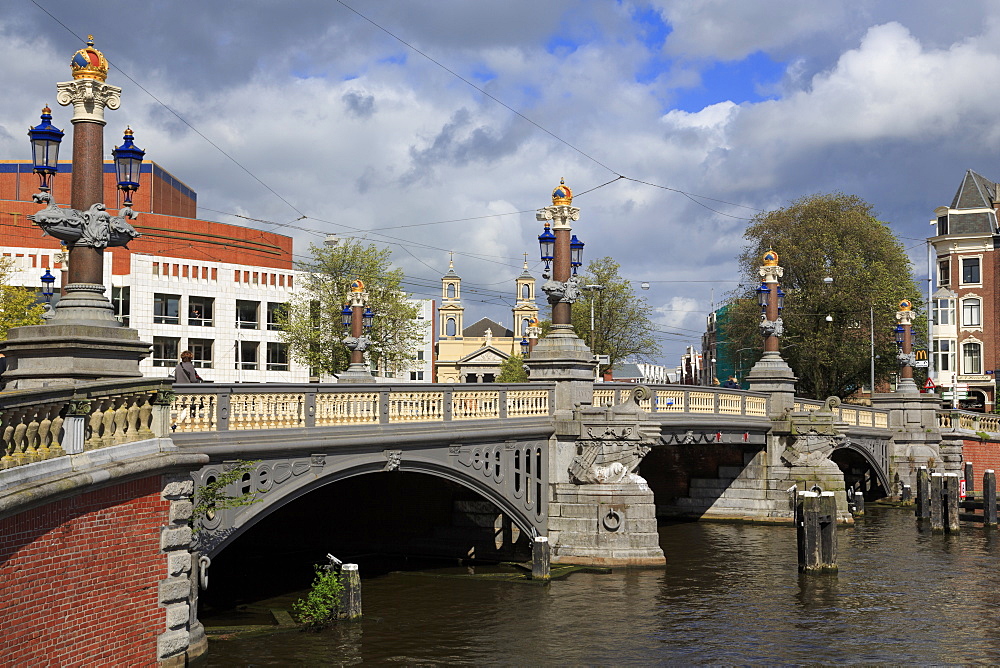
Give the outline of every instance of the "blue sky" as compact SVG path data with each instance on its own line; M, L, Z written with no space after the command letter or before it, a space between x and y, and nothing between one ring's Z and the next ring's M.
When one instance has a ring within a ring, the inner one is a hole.
M67 79L69 58L89 32L115 66L109 81L123 88L122 108L109 115L108 138L130 124L147 155L197 191L203 217L247 224L239 215L274 222L262 227L294 235L299 255L328 232L361 236L390 248L417 296L437 296L435 286L454 250L456 269L484 300L469 302L470 322L484 316L509 323L514 283L525 251L538 271L535 210L549 203L549 194L562 176L579 194L580 220L574 230L586 242L588 256L612 255L633 282L651 281L647 297L663 336L662 362L674 365L685 345L696 345L710 306L736 285L736 261L748 217L810 193L844 190L869 200L909 247L919 275L923 270L923 245L934 207L949 201L967 167L1000 181L994 81L1000 77L1000 30L991 2L972 0L950 5L924 0L769 0L654 0L643 2L592 0L509 1L496 6L457 0L243 2L236 13L224 3L110 1L85 6L68 0L9 0L0 16L0 34L9 53L2 79L11 94L0 111L0 158L27 158L26 129L46 102L54 107L55 83ZM68 126L69 111L57 108L54 123ZM725 201L687 198L677 190Z

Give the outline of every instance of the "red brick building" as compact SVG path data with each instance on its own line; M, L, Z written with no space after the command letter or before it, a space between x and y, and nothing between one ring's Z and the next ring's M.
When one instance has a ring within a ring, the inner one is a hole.
M957 407L988 412L996 408L996 373L1000 366L998 351L1000 304L1000 262L996 251L1000 241L997 219L997 184L970 170L965 175L951 205L936 208L936 234L929 239L936 253L936 288L930 304L934 324L932 330L932 370L937 383L948 391L957 386Z

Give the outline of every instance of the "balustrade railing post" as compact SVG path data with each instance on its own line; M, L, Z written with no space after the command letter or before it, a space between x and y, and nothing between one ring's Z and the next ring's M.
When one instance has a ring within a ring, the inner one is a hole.
M316 421L316 389L310 389L305 392L304 399L304 425L306 428L315 427Z
M379 418L379 424L388 424L390 421L389 409L390 410L390 389L379 390L378 400L380 405Z
M508 411L507 400L507 388L500 388L498 395L498 413L500 419L506 419Z
M225 390L216 394L216 429L219 431L229 431L229 426L231 395L231 388Z
M443 395L442 400L443 404L442 408L443 420L447 422L452 420L453 412L453 388L450 387L443 390Z

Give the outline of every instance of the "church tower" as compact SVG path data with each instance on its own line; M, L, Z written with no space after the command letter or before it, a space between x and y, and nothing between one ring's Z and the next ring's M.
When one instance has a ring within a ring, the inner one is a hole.
M461 279L454 270L452 253L449 262L449 271L442 278L442 303L439 309L439 338L462 339L464 308L461 303Z
M535 279L528 271L527 253L525 257L522 274L516 278L516 296L515 305L512 310L513 316L513 329L516 341L527 335L527 329L538 316L539 309L535 302Z

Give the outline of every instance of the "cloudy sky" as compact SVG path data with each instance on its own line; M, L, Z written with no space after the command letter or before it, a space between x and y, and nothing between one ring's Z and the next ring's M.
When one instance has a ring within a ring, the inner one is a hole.
M574 230L586 244L587 258L612 255L632 282L650 281L647 297L663 337L663 362L674 366L685 345L696 344L712 302L734 288L743 230L754 212L779 207L804 194L843 191L868 199L910 249L918 277L925 274L925 239L934 207L949 203L966 168L1000 181L997 83L1000 79L1000 14L988 0L943 3L938 0L512 0L476 3L468 0L133 1L5 0L0 18L5 102L0 108L0 158L30 158L25 132L46 102L54 108L54 123L68 130L70 110L55 106L55 82L69 79L69 58L90 32L113 66L108 81L123 88L122 109L108 113L108 148L127 123L151 158L197 191L201 217L292 234L299 254L331 232L387 244L417 296L433 296L453 250L471 319L487 315L510 325L510 297L525 251L538 274L535 210L546 205L561 176L578 194L581 217Z

